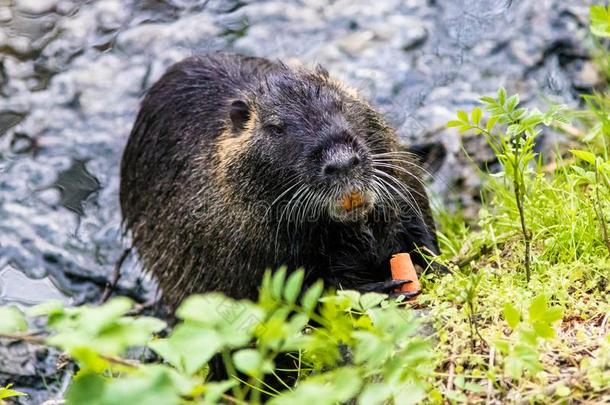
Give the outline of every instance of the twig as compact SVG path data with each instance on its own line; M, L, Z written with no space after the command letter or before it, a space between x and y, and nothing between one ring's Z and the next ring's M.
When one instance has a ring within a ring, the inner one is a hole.
M221 394L222 398L230 402L228 402L228 403L249 405L248 404L246 401L240 400L234 397L227 394Z
M600 330L599 334L600 336L604 336L606 332L605 331L608 320L610 316L610 312L604 316L604 317L600 327Z
M594 209L599 219L602 232L603 239L606 247L610 255L610 238L607 227L603 210L601 197L599 191L599 171L596 161L595 168L595 178L596 182L595 187L596 197L596 201L594 205Z
M455 362L452 360L450 360L449 369L449 373L446 387L448 391L451 391L453 388L453 381L455 369Z
M112 292L116 287L120 278L120 271L124 261L128 256L131 251L131 248L126 248L122 253L120 257L115 264L112 281L106 285L105 289L99 303L105 303L109 299Z
M489 359L488 366L488 372L489 372L493 369L494 365L495 357L495 347L492 346L490 349ZM489 377L487 384L487 393L486 402L487 404L491 403L491 400L493 388L493 381Z
M553 127L560 130L569 135L572 137L579 139L585 136L585 132L571 125L565 123L557 122L559 123L554 123Z
M26 335L0 334L0 338L8 339L10 340L27 342L32 344L41 345L45 345L44 338L30 334ZM139 363L135 361L130 361L120 358L108 355L98 354L101 358L106 360L111 363L126 366L132 368L138 367Z
M530 263L531 259L531 234L526 226L525 219L525 214L522 200L524 191L522 188L523 183L517 177L522 175L518 172L517 162L514 166L515 173L514 184L514 189L515 197L520 218L520 222L523 235L524 239L525 249L525 258L526 280L529 284L531 276L531 267Z
M577 385L579 380L586 376L586 371L580 371L571 375L564 379L561 379L541 390L537 390L515 402L518 404L528 405L532 403L535 397L540 394L547 398L552 397L560 386L565 386L569 388Z
M460 268L462 268L466 266L472 262L491 252L492 251L492 247L488 245L483 245L478 251L470 255L454 261L452 262Z
M140 365L140 363L134 360L130 361L123 359L118 357L101 354L99 354L100 357L105 360L113 364L119 365L131 368L138 368Z
M38 345L45 345L44 339L36 333L20 335L12 334L6 334L0 333L0 338L2 338L17 341L21 341Z
M453 382L455 370L455 360L454 356L455 348L455 343L451 345L451 347L449 361L449 367L448 374L447 383L446 387L447 391L451 391L453 388Z

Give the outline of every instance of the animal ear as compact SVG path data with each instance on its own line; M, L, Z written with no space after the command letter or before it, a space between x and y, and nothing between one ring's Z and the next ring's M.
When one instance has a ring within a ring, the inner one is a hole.
M400 148L414 155L419 159L419 163L427 173L434 174L440 169L445 160L447 153L445 146L439 142L431 142L429 143L416 144L407 146L401 146Z
M233 129L237 131L243 130L250 117L250 111L249 107L245 101L241 100L236 100L231 103L229 115L231 120Z
M324 79L328 79L329 77L329 73L322 65L318 64L315 69L316 74L317 74L324 78Z

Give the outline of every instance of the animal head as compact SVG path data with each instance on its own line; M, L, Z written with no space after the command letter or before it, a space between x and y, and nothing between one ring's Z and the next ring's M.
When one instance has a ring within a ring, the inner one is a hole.
M227 177L237 182L247 195L255 195L254 200L265 200L277 215L279 220L292 222L315 221L324 218L339 222L363 221L377 208L383 208L382 212L396 209L404 203L412 207L417 208L416 199L406 183L400 180L399 171L406 171L404 161L413 166L413 173L405 173L417 179L417 168L408 154L399 150L395 133L373 109L354 94L329 78L327 72L319 68L314 71L301 69L297 70L281 65L267 76L263 82L231 101L227 107L227 131L220 145L221 161Z

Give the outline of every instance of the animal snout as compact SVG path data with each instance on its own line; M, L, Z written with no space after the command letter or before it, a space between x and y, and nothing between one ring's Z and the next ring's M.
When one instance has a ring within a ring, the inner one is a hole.
M328 156L327 160L324 163L322 169L324 176L331 177L349 173L353 169L361 164L361 158L355 151L347 150L338 150Z

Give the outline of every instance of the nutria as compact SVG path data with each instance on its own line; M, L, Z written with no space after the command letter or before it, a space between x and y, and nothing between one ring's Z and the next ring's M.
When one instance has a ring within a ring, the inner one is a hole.
M305 268L307 284L322 278L326 285L346 289L389 292L401 282L391 281L389 259L396 252L411 252L415 263L425 267L426 263L420 252L438 253L435 229L422 179L422 172L413 156L400 147L396 133L376 111L357 94L332 80L324 69L294 68L260 58L224 53L190 57L170 67L145 96L124 152L121 167L120 201L126 229L132 232L133 244L146 269L156 275L166 301L175 307L187 294L217 290L235 298L256 298L264 270L284 265L289 269Z

